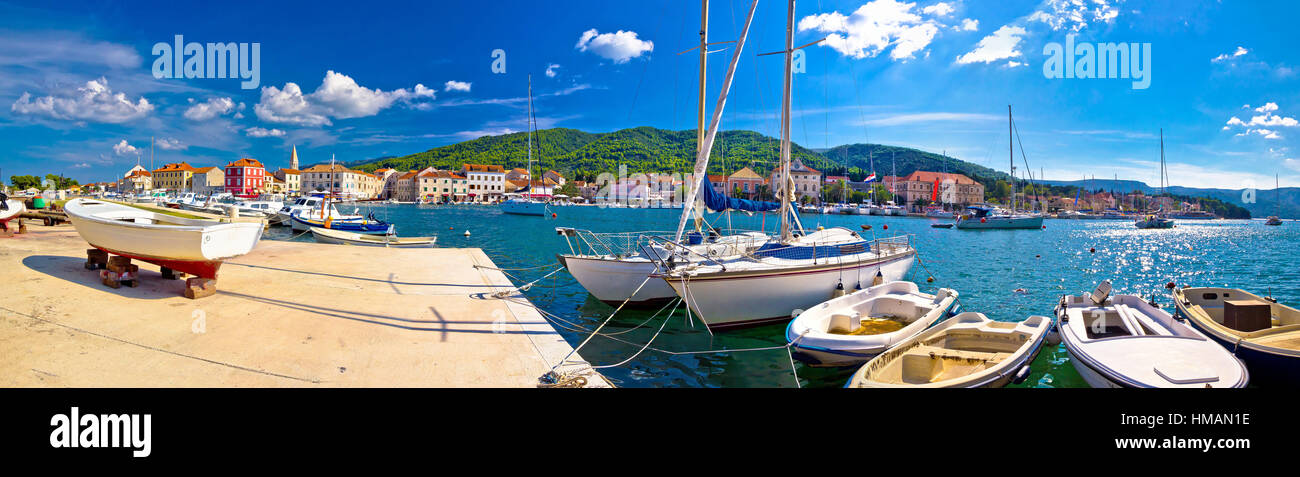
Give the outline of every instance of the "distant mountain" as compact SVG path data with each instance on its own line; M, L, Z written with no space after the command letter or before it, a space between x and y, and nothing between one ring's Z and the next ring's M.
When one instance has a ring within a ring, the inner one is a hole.
M1300 218L1300 188L1256 189L1253 203L1243 202L1244 189L1195 188L1179 186L1166 187L1167 192L1174 195L1211 198L1243 207L1251 212L1252 217L1265 217L1278 214L1278 201L1281 200L1281 218ZM1058 186L1076 186L1088 190L1100 190L1124 193L1139 191L1149 195L1159 194L1160 190L1143 182L1128 180L1108 180L1098 179L1091 181L1087 180L1069 181L1043 181L1047 184Z

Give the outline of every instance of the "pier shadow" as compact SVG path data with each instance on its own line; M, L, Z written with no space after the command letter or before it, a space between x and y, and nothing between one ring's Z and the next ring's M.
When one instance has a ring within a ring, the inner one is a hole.
M183 280L162 279L161 272L143 267L139 270L139 285L135 288L124 286L117 289L110 288L102 284L98 270L87 270L84 266L86 258L46 255L33 255L22 259L22 264L33 271L99 292L139 299L157 300L174 298L182 295L185 285ZM144 262L134 261L133 263L151 265Z
M448 333L486 334L555 335L555 331L519 331L493 330L493 321L448 321L435 309L431 307L435 318L426 320L402 318L386 315L337 309L273 298L257 296L227 291L219 291L220 294L299 311L307 312L316 315L413 331L436 332L441 334L441 340L446 341ZM450 325L479 325L488 327L488 329L461 329L451 328ZM526 322L519 324L542 324L544 321Z
M418 286L458 287L473 288L481 288L490 285L478 284L423 283L421 282L397 282L392 280L393 273L388 280L382 279L368 278L302 270L289 269L231 262L225 262L223 267L229 267L234 266L276 271L299 274L359 281L363 281L388 284L394 287L397 285Z

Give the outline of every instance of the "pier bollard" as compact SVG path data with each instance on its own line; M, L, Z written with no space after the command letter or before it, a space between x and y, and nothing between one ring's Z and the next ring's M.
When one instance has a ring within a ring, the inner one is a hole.
M196 299L214 295L216 291L216 280L198 277L194 277L186 280L186 288L184 292L185 297L191 299Z

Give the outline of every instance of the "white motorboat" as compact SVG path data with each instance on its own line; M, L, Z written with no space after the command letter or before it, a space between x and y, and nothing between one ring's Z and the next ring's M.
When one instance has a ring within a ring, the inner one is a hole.
M980 206L969 206L966 213L957 218L956 228L961 229L974 230L997 229L1042 229L1043 221L1043 216L1020 214L1012 214L992 207Z
M1089 385L1096 388L1211 387L1244 387L1250 378L1245 365L1230 352L1187 324L1176 320L1168 313L1133 295L1110 296L1110 281L1104 281L1092 294L1063 296L1056 308L1058 332L1066 347L1074 367Z
M432 248L435 244L437 237L396 237L391 226L388 234L380 235L375 235L338 231L315 227L310 229L314 239L319 243L390 248Z
M1135 227L1141 229L1167 229L1176 227L1173 219L1154 215L1150 215L1135 221Z
M958 297L958 292L944 288L933 295L921 293L914 282L897 281L882 284L834 298L801 313L786 328L786 341L792 344L793 357L813 366L838 366L859 365L899 343L920 333L945 316Z
M297 216L309 221L323 222L327 219L334 221L362 221L366 218L358 214L345 215L340 213L334 205L319 197L307 197L298 199L293 205L282 207L275 217L283 224L290 225L294 231L305 232L309 230L310 224L294 221L292 217Z
M873 204L866 204L859 207L858 215L867 215L880 216L889 215L885 208L881 206Z
M1019 323L994 321L980 313L966 312L951 318L879 355L861 367L853 376L846 387L855 388L895 388L899 387L964 388L1002 387L1009 383L1023 381L1030 373L1030 365L1040 350L1052 323L1050 317L1032 316Z
M261 237L263 228L261 223L225 223L217 221L182 218L120 204L88 199L73 199L63 207L77 231L90 245L110 253L142 260L182 272L205 278L215 278L222 261L249 253Z
M882 207L884 215L895 216L906 216L907 212L906 208L895 204L891 200Z
M925 209L924 216L930 218L953 219L957 216L953 212L945 210L939 207L930 207Z
M907 235L868 241L852 231L840 226L782 240L771 240L756 250L733 258L702 260L676 265L661 263L666 271L658 273L710 328L724 328L787 320L831 298L837 289L846 289L870 282L879 274L885 282L901 280L913 265L916 253Z
M1264 386L1292 388L1300 387L1300 310L1283 305L1268 297L1261 297L1239 289L1207 287L1176 288L1173 293L1178 316L1245 362L1255 383Z

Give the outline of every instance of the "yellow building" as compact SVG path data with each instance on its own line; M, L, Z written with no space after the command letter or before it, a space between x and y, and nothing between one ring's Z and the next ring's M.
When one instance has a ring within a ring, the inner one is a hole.
M191 189L193 175L196 169L185 162L167 164L162 167L152 171L152 185L153 189L164 189L174 191L187 191Z

